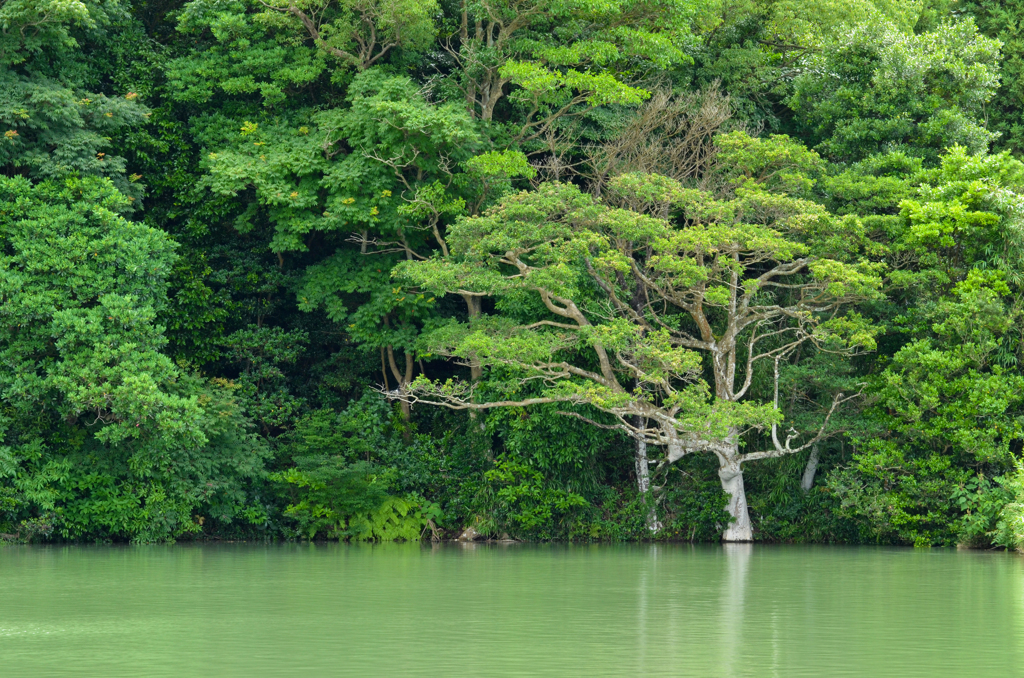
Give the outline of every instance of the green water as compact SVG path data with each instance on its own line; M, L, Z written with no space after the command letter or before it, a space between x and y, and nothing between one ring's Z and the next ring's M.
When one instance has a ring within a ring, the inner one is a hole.
M257 546L149 547L0 547L0 677L31 676L209 676L218 678L280 676L849 676L1024 676L1024 558L1012 554L863 548L632 546L321 546Z

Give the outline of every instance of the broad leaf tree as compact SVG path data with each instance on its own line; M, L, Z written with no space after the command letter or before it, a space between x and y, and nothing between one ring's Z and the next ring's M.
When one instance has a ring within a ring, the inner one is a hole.
M799 170L816 162L816 156L783 137L762 142L738 133L721 139L722 155L733 169L732 188L720 196L688 188L658 175L621 175L610 182L610 193L622 207L612 207L569 184L545 183L536 191L510 195L484 215L459 221L449 232L449 245L461 262L409 262L398 267L398 276L433 292L485 292L500 298L537 298L547 315L526 324L491 315L471 324L449 323L427 336L427 351L478 361L483 365L512 367L521 376L506 385L511 393L540 383L537 396L480 402L470 385L454 381L439 383L420 377L397 398L470 410L558 402L585 404L615 416L618 428L665 450L657 464L670 464L691 453L712 453L719 461L719 475L733 521L723 534L726 541L752 540L743 481L743 463L804 451L827 434L830 415L850 395L836 394L818 429L802 436L795 431L780 432L782 417L778 401L779 363L808 341L825 350L846 351L872 345L871 330L857 315L840 313L847 304L879 294L876 268L860 259L861 230L856 218L836 219L818 205L781 191L800 192L811 182ZM761 364L769 371L767 397L752 398ZM746 442L767 444L746 452ZM771 435L747 435L756 429Z
M452 68L449 82L464 96L468 112L483 120L493 120L498 103L506 97L522 111L511 120L514 134L521 140L535 139L548 131L556 120L607 104L637 105L650 95L635 82L648 72L692 62L685 49L692 41L692 29L700 4L687 0L664 0L658 2L567 0L462 0L457 6L457 16L447 18L439 41Z
M863 25L849 32L828 51L808 56L803 72L794 80L794 94L788 102L822 154L841 162L859 161L874 153L899 150L934 161L944 148L959 144L978 154L996 137L985 127L986 108L999 86L999 42L981 35L970 18L956 23L945 23L929 32L917 35L899 29L887 22Z
M67 2L40 2L29 0L0 2L0 173L9 176L20 174L36 179L61 178L74 171L84 176L108 177L133 203L143 196L139 175L128 175L126 161L112 144L113 136L144 124L150 113L140 104L137 92L124 90L114 93L95 77L85 77L83 50L89 43L95 44L124 9L119 3Z
M18 516L26 533L56 531L67 539L91 535L147 541L167 539L199 530L198 511L227 522L247 512L253 522L263 521L262 510L250 504L242 483L261 474L265 449L247 429L249 425L227 382L207 383L182 371L161 351L167 342L155 318L166 303L167 277L174 260L174 243L162 232L123 218L128 202L107 179L88 178L32 184L24 177L0 178L0 364L0 479L14 489Z
M1007 153L974 155L961 146L946 150L934 168L921 169L922 163L898 152L873 157L830 179L826 188L839 211L857 210L885 250L890 266L887 281L888 304L875 310L876 322L886 325L886 335L878 340L892 347L892 359L870 379L867 394L876 405L865 412L863 420L875 430L851 435L855 450L848 464L829 478L830 491L841 501L841 512L860 521L861 536L870 540L923 545L988 544L998 526L998 513L1007 500L1003 484L1010 484L1022 438L1019 297L1024 258L1020 236L1024 187L1024 165Z

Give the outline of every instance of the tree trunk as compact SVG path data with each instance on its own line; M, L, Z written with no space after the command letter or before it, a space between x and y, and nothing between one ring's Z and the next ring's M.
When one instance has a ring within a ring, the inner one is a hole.
M480 297L471 295L463 295L464 302L466 303L468 317L471 324L480 317L482 305ZM471 381L473 383L477 382L482 378L483 370L478 360L472 357L470 361ZM475 413L471 411L471 418L475 419Z
M395 359L393 346L387 346L386 349L387 358L394 376L397 382L399 391L412 382L414 371L414 360L413 353L407 349L404 356L405 360L405 370L404 375L399 368ZM404 423L403 432L403 438L407 444L412 441L411 430L411 404L403 400L400 400L401 415ZM385 316L385 323L387 326L387 316Z
M469 295L461 295L466 304L468 317L471 324L480 317L482 310L482 301L480 297ZM482 436L486 431L486 421L483 414L471 409L468 414L471 426L477 426ZM475 384L481 380L483 375L483 369L478 360L470 357L470 371L471 383ZM485 457L488 462L493 462L494 458L492 447L488 442L485 453Z
M649 468L649 462L647 454L647 442L641 437L637 437L635 441L635 466L639 491L647 506L647 513L646 524L647 528L652 534L662 530L662 525L658 519L656 505L651 488Z
M723 490L729 495L729 502L726 508L732 519L730 524L723 533L722 541L727 542L749 542L753 541L751 524L746 501L743 476L741 466L738 458L738 448L735 455L728 458L720 457L720 465L719 474Z
M801 490L805 493L811 489L813 485L819 461L819 444L815 443L812 447L800 484Z

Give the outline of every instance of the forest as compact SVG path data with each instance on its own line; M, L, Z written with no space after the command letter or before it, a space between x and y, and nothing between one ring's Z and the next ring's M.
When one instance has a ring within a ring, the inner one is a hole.
M470 538L578 541L733 541L853 543L1019 549L1024 543L1024 3L1019 0L0 0L0 541L143 542L186 540L402 540Z

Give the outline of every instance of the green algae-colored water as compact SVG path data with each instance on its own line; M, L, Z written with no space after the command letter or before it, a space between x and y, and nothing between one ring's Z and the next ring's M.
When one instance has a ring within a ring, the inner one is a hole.
M141 547L0 547L0 677L53 676L109 677L438 676L448 677L517 676L871 677L1024 676L1024 558L1005 553L869 548L749 546L612 546L446 545L437 546L253 545Z

